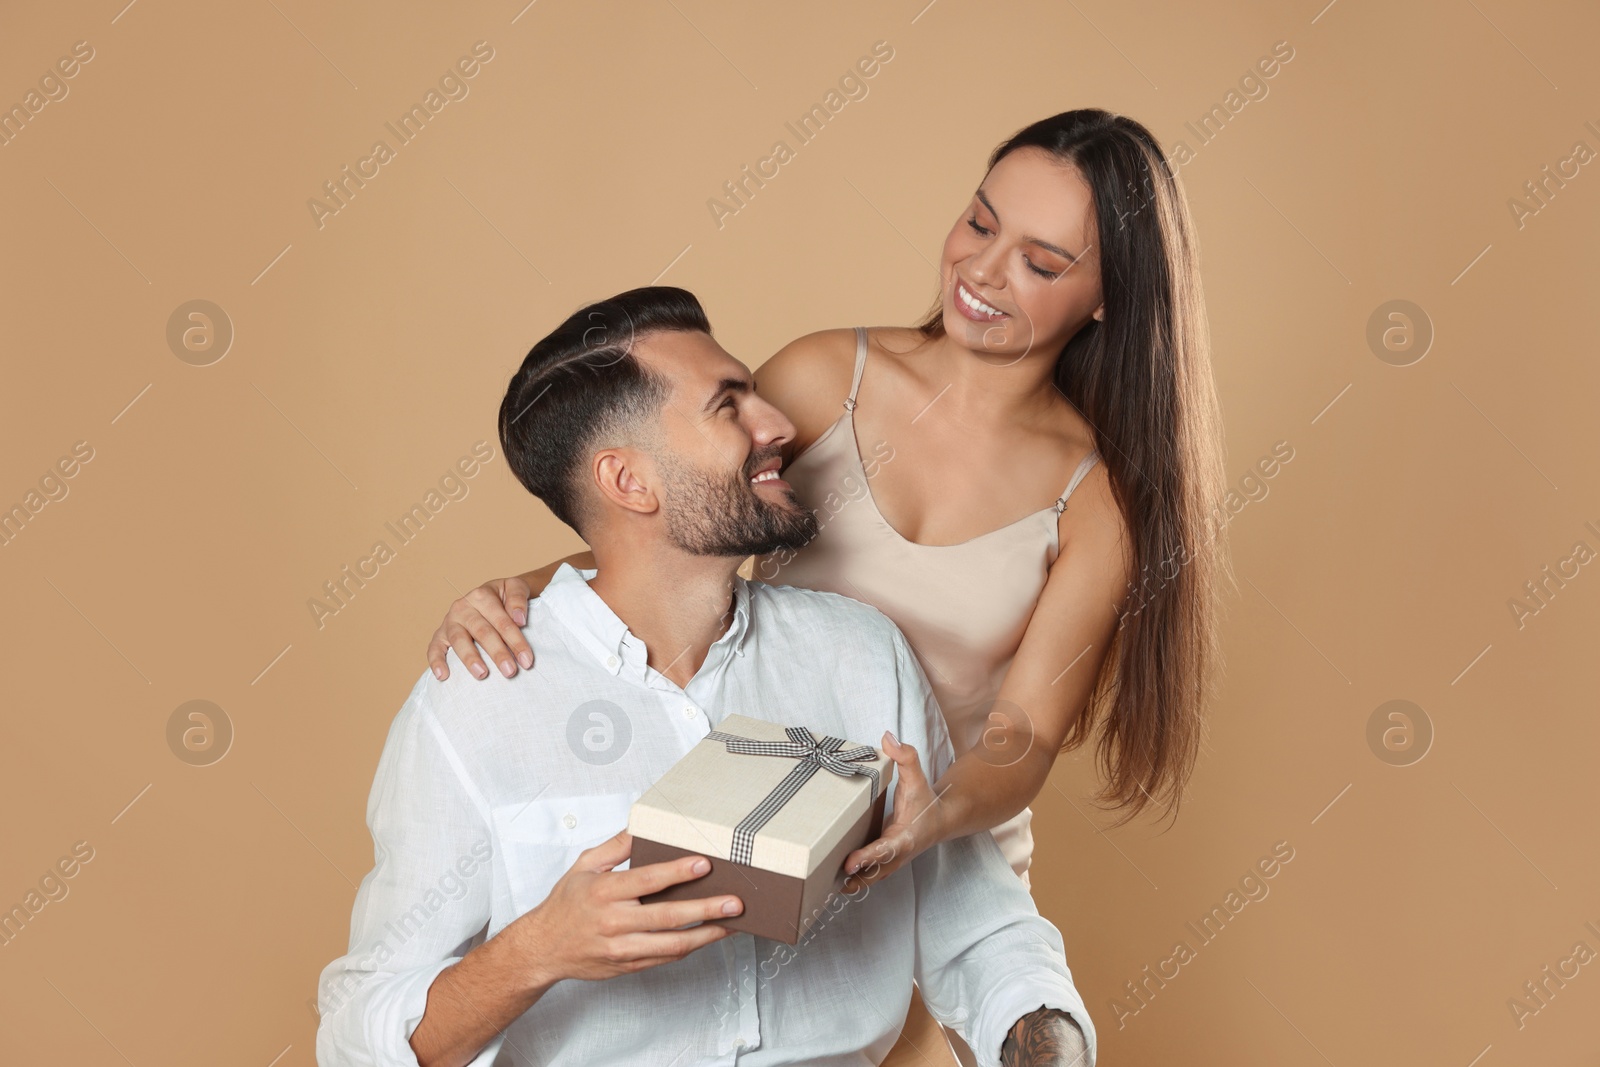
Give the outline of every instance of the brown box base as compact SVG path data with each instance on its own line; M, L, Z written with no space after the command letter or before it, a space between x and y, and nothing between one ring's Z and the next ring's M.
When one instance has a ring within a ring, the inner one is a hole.
M739 916L708 921L794 946L831 893L841 888L845 879L841 867L847 854L880 836L887 792L885 788L811 877L802 879L706 855L712 869L705 875L641 898L644 903L712 897L727 894L739 897L745 908ZM702 853L635 837L629 867L638 867Z

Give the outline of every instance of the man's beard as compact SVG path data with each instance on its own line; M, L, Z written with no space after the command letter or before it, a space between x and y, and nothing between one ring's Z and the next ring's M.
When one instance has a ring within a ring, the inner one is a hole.
M799 549L816 536L819 528L815 515L789 492L789 507L763 499L749 480L755 470L778 454L776 450L752 453L743 470L726 473L693 468L670 456L662 457L661 468L665 481L664 503L667 535L679 548L696 555L739 557L762 555L781 549Z

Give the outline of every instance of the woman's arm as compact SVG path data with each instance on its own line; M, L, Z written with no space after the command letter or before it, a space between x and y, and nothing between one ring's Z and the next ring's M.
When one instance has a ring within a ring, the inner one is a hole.
M452 647L471 673L481 680L489 674L478 652L478 645L498 664L506 678L515 675L517 662L530 669L533 664L533 654L521 632L529 600L541 592L564 562L581 570L596 566L592 552L585 550L524 574L486 582L453 602L427 647L427 659L436 677L441 680L448 678L447 653Z
M1021 812L1042 790L1070 727L1086 706L1112 637L1128 585L1123 523L1102 468L1094 470L1078 488L1060 522L1062 547L980 737L951 766L920 802L900 807L880 838L848 856L844 867L849 873L877 861L864 880L877 881L937 842L992 828Z

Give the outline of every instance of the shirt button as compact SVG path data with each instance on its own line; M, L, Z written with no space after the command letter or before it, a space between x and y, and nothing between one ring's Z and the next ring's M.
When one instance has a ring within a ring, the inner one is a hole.
M735 1048L742 1049L747 1048L747 1041L741 1037L735 1040L734 1044Z
M686 719L693 719L697 713L697 709L691 705L686 705L683 709L683 714Z
M575 828L577 824L577 819L573 814L568 813L563 816L563 823L566 828L571 829Z
M619 663L617 656L609 656L606 660L606 666L613 669L617 667Z

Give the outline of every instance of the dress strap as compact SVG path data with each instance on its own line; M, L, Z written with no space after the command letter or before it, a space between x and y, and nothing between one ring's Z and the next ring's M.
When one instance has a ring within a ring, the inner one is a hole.
M1066 509L1068 500L1082 480L1099 460L1100 456L1096 450L1092 450L1079 464L1065 490L1055 503L1055 509L1058 515Z
M850 392L844 403L845 410L853 412L856 405L856 397L861 381L868 349L868 338L867 327L858 326L854 328L857 340L856 354L853 377Z

